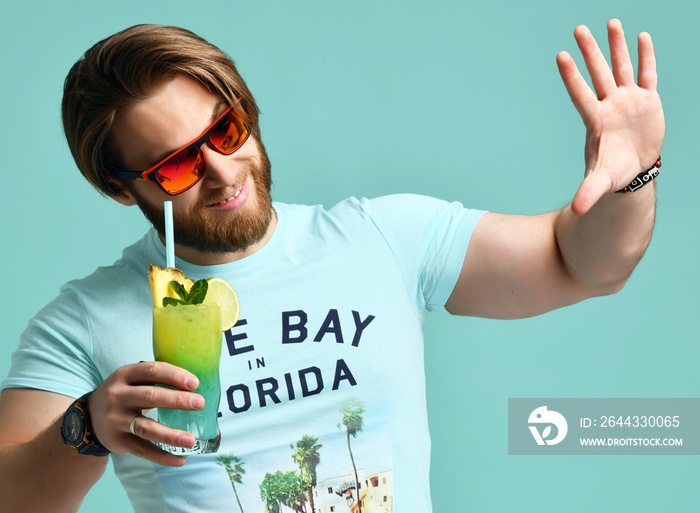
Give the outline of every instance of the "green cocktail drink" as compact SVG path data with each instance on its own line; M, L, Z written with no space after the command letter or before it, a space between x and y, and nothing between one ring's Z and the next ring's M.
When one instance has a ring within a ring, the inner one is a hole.
M193 448L187 449L159 444L163 449L175 454L199 454L217 452L220 441L220 433L218 427L218 411L221 393L219 375L219 367L222 344L221 315L217 303L155 307L153 311L153 347L155 360L167 362L190 371L199 378L200 386L195 391L204 397L205 405L202 410L192 411L158 408L158 421L166 426L187 431L195 436L196 442Z

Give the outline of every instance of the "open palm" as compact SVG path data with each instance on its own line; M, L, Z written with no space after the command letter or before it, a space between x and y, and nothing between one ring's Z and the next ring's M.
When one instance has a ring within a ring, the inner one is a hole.
M577 214L584 214L605 194L622 188L629 184L637 174L651 167L659 155L665 134L665 122L661 103L657 90L656 62L651 37L647 32L638 36L638 76L635 84L634 72L621 23L617 20L611 20L608 24L608 31L612 68L608 64L588 28L584 26L577 27L574 34L590 75L595 92L588 85L579 71L571 55L566 52L558 53L557 60L560 74L571 99L582 118L587 131L585 148L586 176L572 202L572 209Z

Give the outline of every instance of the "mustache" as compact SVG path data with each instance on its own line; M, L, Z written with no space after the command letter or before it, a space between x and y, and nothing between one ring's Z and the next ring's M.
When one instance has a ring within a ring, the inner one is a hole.
M225 200L229 198L242 188L249 176L253 175L256 169L261 167L261 163L257 161L250 162L246 162L240 171L238 180L233 184L217 190L210 195L205 197L199 201L197 206L201 208L210 206Z

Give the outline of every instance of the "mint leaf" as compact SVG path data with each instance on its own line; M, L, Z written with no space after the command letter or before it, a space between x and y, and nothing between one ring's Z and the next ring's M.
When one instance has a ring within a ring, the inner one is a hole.
M175 291L180 298L181 299L186 302L188 294L184 286L180 283L174 280L173 280L169 282L170 287Z
M174 280L169 282L170 286L180 298L173 298L167 297L163 298L163 306L169 306L201 304L206 296L208 289L208 283L204 278L194 283L189 292L189 294L182 284Z
M162 301L163 307L170 306L175 306L188 304L183 301L183 300L175 298L168 297L164 297Z
M201 279L194 283L186 299L187 304L201 304L206 296L208 289L208 283L206 279Z

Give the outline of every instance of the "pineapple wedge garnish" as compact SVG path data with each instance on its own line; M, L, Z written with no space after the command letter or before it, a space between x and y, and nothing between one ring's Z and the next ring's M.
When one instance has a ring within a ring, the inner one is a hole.
M175 292L170 285L170 281L176 281L184 286L188 293L194 282L190 279L185 277L184 273L180 270L176 268L164 268L151 264L148 271L149 277L149 282L154 306L159 307L163 306L162 302L164 297L178 298L179 297Z

